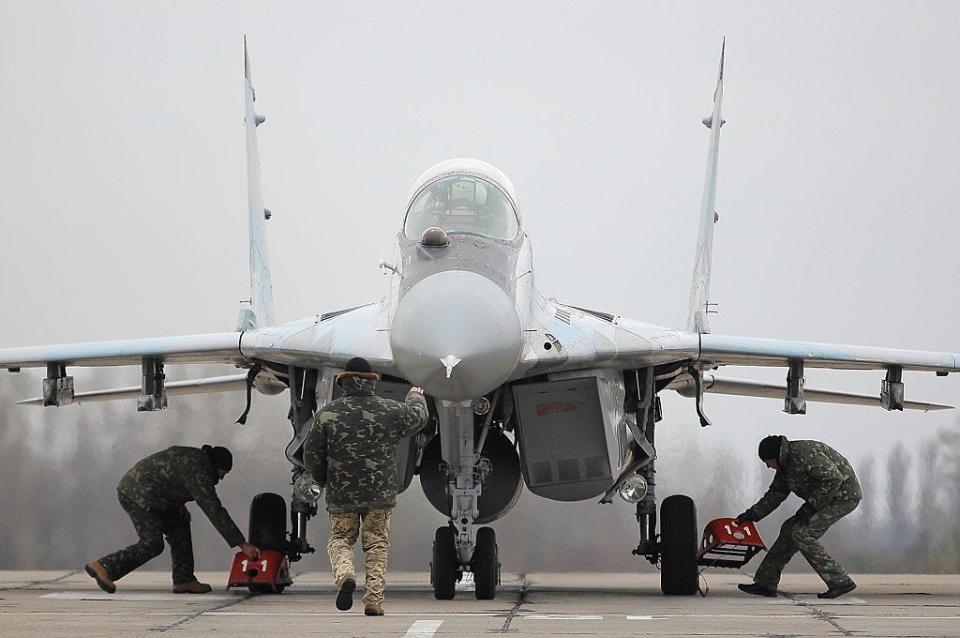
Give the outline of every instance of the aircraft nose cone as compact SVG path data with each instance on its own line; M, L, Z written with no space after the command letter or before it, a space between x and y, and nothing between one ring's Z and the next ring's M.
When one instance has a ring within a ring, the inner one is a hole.
M468 271L445 271L430 276L415 284L400 301L391 326L390 342L397 367L412 383L422 386L428 394L438 398L458 401L479 398L502 384L514 370L522 351L522 328L513 302L498 286L483 276Z

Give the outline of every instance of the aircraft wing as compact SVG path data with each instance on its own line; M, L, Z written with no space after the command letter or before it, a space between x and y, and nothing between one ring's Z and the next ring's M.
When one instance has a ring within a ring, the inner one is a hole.
M394 367L387 335L384 303L375 303L355 308L327 313L292 323L255 330L155 338L107 341L0 349L0 367L13 371L56 364L63 367L93 367L139 365L146 359L165 364L231 364L241 367L250 367L258 361L307 367L340 366L354 356L366 356L377 371L393 373Z
M674 378L668 388L695 394L694 375L703 375L702 391L747 396L785 398L787 387L746 380L724 378L705 372L722 366L843 369L888 371L888 380L898 384L901 371L934 372L941 375L960 371L960 354L786 340L740 337L672 330L600 312L557 303L552 300L541 305L538 330L530 332L522 363L522 376L562 373L591 368L624 369L654 367L662 379ZM878 395L870 397L843 392L807 389L803 393L808 400L864 405L882 404ZM923 410L945 409L951 407L939 404L903 401L903 408Z
M154 359L167 363L225 363L240 364L248 360L240 353L240 331L208 334L155 338L121 340L41 346L20 347L0 349L0 368L16 371L21 368L44 367L52 363L68 366L79 366L83 367L139 365L143 359Z
M806 367L819 368L867 370L885 369L894 366L910 371L923 371L944 373L960 372L960 354L931 352L885 348L728 336L712 334L701 334L699 361L716 366L726 365L787 367L791 362L803 362Z

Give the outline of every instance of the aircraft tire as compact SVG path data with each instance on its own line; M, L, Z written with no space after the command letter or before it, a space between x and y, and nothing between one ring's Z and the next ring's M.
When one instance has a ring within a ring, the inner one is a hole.
M499 577L499 558L495 530L489 527L478 528L472 562L475 585L475 595L478 600L491 600L495 598Z
M661 505L660 519L661 529L661 588L664 595L692 595L698 592L698 571L696 557L698 542L696 508L693 500L687 495L675 495L665 498Z
M272 550L284 552L286 544L286 504L283 497L274 493L260 493L253 498L250 509L248 542L263 550Z
M452 600L455 595L455 587L458 579L459 561L456 549L454 531L449 525L436 529L431 565L431 582L436 600Z

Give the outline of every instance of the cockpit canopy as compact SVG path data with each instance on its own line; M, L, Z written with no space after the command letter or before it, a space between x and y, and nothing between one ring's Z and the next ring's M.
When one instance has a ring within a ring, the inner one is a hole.
M450 233L464 232L476 234L495 239L513 240L519 231L519 223L517 213L507 196L495 185L479 177L468 175L455 175L441 178L425 186L412 201L405 220L404 233L410 239L419 239L424 231L431 227L439 227Z

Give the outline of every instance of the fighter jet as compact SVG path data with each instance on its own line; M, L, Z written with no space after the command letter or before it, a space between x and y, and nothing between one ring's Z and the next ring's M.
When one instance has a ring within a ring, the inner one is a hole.
M722 127L723 51L710 115L702 121L710 135L687 326L673 329L558 302L536 288L530 236L526 234L515 188L502 172L479 159L450 159L428 169L412 184L398 236L400 263L380 265L389 275L389 290L381 300L347 309L333 309L287 324L274 319L266 227L270 216L262 197L256 129L265 119L257 113L246 46L244 52L250 254L250 302L242 307L235 330L211 334L0 349L0 369L46 368L41 397L24 402L56 407L75 402L136 398L139 411L163 410L170 395L247 390L246 420L253 390L269 395L289 391L293 437L285 453L294 473L288 538L285 508L253 508L254 529L281 529L282 549L292 561L309 551L306 522L315 514L323 491L302 465L302 447L318 407L339 395L334 380L348 359L362 355L384 378L378 389L385 396L400 398L412 384L425 388L433 422L426 432L405 441L396 458L400 485L406 490L417 473L425 496L448 521L435 530L430 580L436 598L453 598L459 578L472 572L477 598L495 597L500 567L495 531L487 526L513 508L524 485L538 496L559 501L599 500L608 504L616 495L636 507L639 542L633 553L661 566L663 593L686 596L698 591L696 505L687 495L669 495L658 510L655 491L656 425L661 418L660 394L673 390L691 399L702 426L710 424L703 405L704 393L783 398L786 413L804 414L807 400L879 406L887 410L935 410L951 406L905 400L903 372L960 372L960 354L915 351L717 335L710 331L710 284L719 144ZM804 388L805 368L885 371L878 396ZM141 386L76 393L68 368L141 365ZM172 364L231 364L244 373L165 384L165 366ZM715 370L727 365L785 368L784 385L721 377Z

